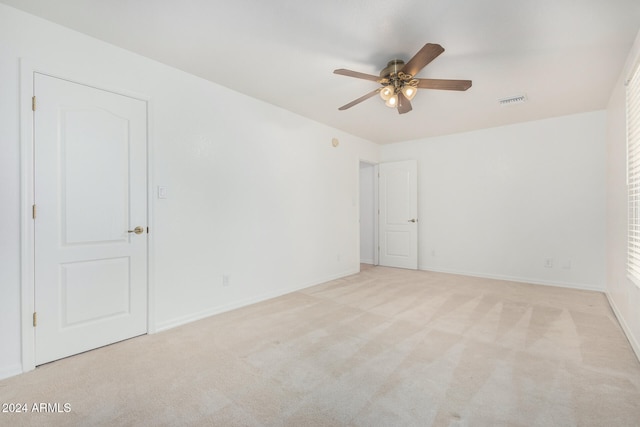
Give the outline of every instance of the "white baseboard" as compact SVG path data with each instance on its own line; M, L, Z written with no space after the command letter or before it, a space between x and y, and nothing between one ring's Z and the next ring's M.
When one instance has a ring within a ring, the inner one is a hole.
M633 335L625 319L622 315L615 302L608 292L605 292L608 301L619 323L631 346L638 360L640 361L640 344Z
M558 287L601 292L605 292L605 288L592 285L587 285L578 283L555 281L550 281L532 278L513 276L491 274L479 273L449 269L432 268L431 266L427 266L419 265L420 270L460 275L483 278L508 281L532 284Z
M374 264L374 260L372 259L361 259L360 262L362 264L367 264L372 265Z
M14 365L12 365L5 367L3 367L0 371L0 380L19 375L23 373L22 365L18 364Z
M261 302L310 287L354 274L359 273L359 264L357 268L352 268L343 272L323 278L298 286L287 288L282 288L278 290L228 304L214 307L209 309L161 322L155 325L154 332L159 332L209 317L253 304Z

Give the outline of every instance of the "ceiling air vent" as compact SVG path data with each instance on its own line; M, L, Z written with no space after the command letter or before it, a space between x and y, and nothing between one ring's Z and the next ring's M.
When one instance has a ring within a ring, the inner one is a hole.
M508 106L512 105L525 103L527 99L526 95L523 94L504 98L498 100L499 104L502 106Z

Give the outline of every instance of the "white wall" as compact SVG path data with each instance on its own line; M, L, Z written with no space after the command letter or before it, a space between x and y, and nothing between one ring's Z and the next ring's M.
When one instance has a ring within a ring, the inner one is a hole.
M600 290L605 289L605 210L607 206L607 292L637 351L640 338L640 290L625 277L626 237L626 191L624 175L624 91L621 80L612 95L608 112L595 112L379 147L368 142L26 14L0 4L0 290L0 379L21 372L20 335L20 220L19 58L26 58L44 70L109 89L150 96L153 187L167 185L170 198L154 201L152 225L153 329L163 329L234 307L358 271L359 159L372 162L417 159L419 167L420 268ZM638 57L640 42L636 42L629 61ZM231 286L222 288L222 275L229 275ZM553 258L553 268L544 268L544 258ZM331 147L332 137L341 139L338 148Z
M607 293L612 306L636 353L640 359L640 288L629 280L626 275L627 239L627 197L626 174L626 127L625 104L625 88L624 83L630 75L633 66L640 61L640 33L639 33L618 81L615 86L610 99L607 112L608 116L607 131L607 239L606 243L607 257Z
M419 268L423 269L589 289L604 290L605 270L605 112L599 111L446 136L381 146L381 162L418 159L419 222ZM553 265L550 269L544 266L546 258L551 258Z
M374 264L375 260L375 249L376 251L374 228L376 223L375 219L377 212L377 199L374 192L376 187L374 186L375 172L374 164L360 163L360 263Z
M167 185L169 198L165 200L154 199L152 232L152 311L155 321L151 329L163 329L241 305L359 271L358 206L359 159L377 162L378 146L179 71L2 5L0 5L0 145L0 286L0 379L21 372L20 311L20 217L19 58L26 58L42 70L107 89L137 93L150 98L153 187ZM222 288L222 274L230 276L230 286ZM341 145L332 148L331 138L338 137Z

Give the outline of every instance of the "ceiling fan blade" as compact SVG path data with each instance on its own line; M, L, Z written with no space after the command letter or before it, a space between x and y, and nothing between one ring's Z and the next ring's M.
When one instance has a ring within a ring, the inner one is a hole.
M403 114L408 112L412 110L412 107L410 102L402 92L399 92L397 96L398 96L398 105L397 107L399 114Z
M414 76L423 68L441 54L444 50L441 45L435 44L427 43L412 58L405 65L401 71L405 73Z
M336 69L333 74L337 74L352 77L378 82L378 81L382 79L378 76L377 76L345 69Z
M382 88L379 88L375 90L347 104L346 104L339 108L340 111L345 110L354 106L376 95L381 89Z
M436 79L417 79L418 83L417 88L429 89L450 90L464 91L472 86L472 80L458 80Z

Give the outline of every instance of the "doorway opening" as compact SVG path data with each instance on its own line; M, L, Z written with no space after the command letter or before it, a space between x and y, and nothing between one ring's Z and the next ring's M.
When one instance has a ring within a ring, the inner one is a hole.
M360 264L371 265L379 265L378 253L378 165L363 161L359 162L359 215L360 237L359 248L360 246Z

